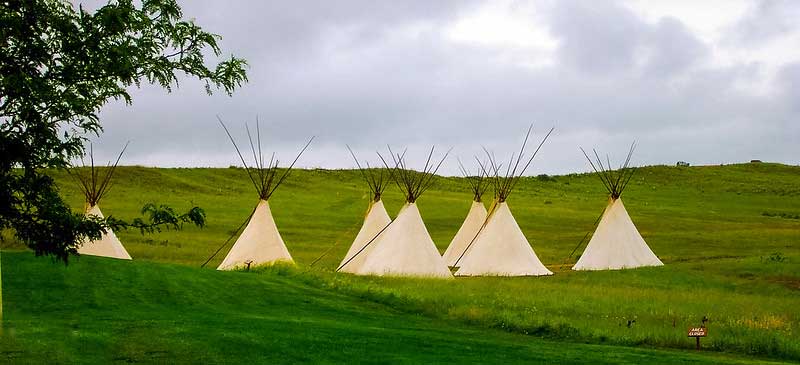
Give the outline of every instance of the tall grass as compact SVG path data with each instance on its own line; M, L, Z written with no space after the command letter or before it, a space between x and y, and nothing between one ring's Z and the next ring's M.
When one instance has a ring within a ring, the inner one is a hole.
M722 259L728 269L708 269L691 264L677 264L661 268L647 268L614 272L560 272L551 278L468 278L451 281L398 278L368 278L300 269L295 270L263 268L259 271L273 275L289 276L318 287L342 292L367 300L388 305L403 311L544 338L603 344L690 349L695 346L693 339L686 337L687 328L700 325L702 319L707 317L710 336L702 342L704 347L712 350L800 360L800 324L797 313L797 290L787 287L773 278L799 273L800 265L793 263L769 264L753 259Z

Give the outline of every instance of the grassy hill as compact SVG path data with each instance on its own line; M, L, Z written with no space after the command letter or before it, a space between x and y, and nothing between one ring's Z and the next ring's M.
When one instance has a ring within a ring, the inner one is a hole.
M593 363L747 363L746 359L736 356L581 344L567 344L510 334L496 329L486 330L399 311L389 306L308 284L292 270L268 270L260 273L216 272L177 265L142 262L123 262L109 259L86 257L66 268L22 253L7 253L3 256L7 316L5 335L0 338L0 362L37 363L110 363L114 362L205 363L527 363L537 362L581 363L590 358Z
M571 272L568 268L578 257L567 258L604 208L605 192L596 175L582 174L524 179L509 200L511 209L540 258L557 274L547 278L473 278L450 281L389 278L366 278L332 273L358 230L369 197L356 171L300 170L293 174L271 200L273 215L299 268L251 273L220 273L196 268L249 216L257 198L242 169L155 169L126 166L118 170L113 188L101 204L104 214L130 219L144 203L152 201L181 208L196 204L207 210L209 227L144 236L136 232L117 232L136 262L104 264L116 280L81 283L92 292L126 281L126 274L148 269L154 277L180 272L186 282L224 280L244 297L253 292L279 295L281 287L303 287L294 294L298 301L319 292L357 304L364 313L387 313L401 323L438 323L434 327L489 333L498 339L493 346L547 346L539 338L577 343L689 349L695 344L685 337L685 330L707 316L710 334L703 346L712 350L800 361L800 220L800 168L772 163L682 168L672 167L645 167L636 174L623 198L635 224L666 267L610 272ZM6 320L19 331L15 316L37 318L28 308L45 305L57 315L65 303L42 292L49 275L63 275L104 261L86 257L65 269L46 260L31 261L20 254L3 255L3 272ZM420 210L436 243L443 252L470 206L470 195L462 178L443 178L419 200ZM137 300L146 301L151 296L161 296L158 312L185 314L184 302L171 297L207 295L196 286L181 295L166 290L158 280L131 289L134 300L126 304L124 297L110 296L104 304L131 310ZM225 333L212 316L205 314L193 319L194 331L172 333L168 341L213 342ZM245 318L263 315L272 305L240 304L229 297L197 301L210 314L216 310ZM393 333L386 341L398 355L391 360L438 360L412 355L431 341L391 340ZM313 303L306 306L309 316L326 317L332 327L343 326L352 320L344 314L330 312ZM77 210L83 207L82 197L66 174L55 171L65 196ZM413 330L420 336L439 336L448 344L464 337L423 326ZM384 201L393 215L403 202L396 188L390 187ZM89 325L98 341L107 337L94 320L74 320L82 325ZM574 360L587 359L588 353L599 350L576 347ZM303 343L312 340L296 329L285 335ZM42 274L9 278L19 264L21 272L41 270ZM262 338L272 338L275 324L262 324ZM69 313L89 313L93 308L76 304ZM258 344L262 348L280 348L279 340ZM627 352L617 347L598 346L612 354ZM20 247L6 239L5 251ZM341 342L358 335L346 331ZM222 260L222 254L210 262L213 268ZM363 352L364 360L380 361ZM190 265L184 267L146 262ZM166 326L157 320L150 327ZM327 252L313 267L308 266Z

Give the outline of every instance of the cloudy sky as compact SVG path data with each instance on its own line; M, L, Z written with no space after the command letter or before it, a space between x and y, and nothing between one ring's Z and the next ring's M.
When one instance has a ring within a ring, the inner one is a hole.
M299 164L306 167L353 167L344 144L352 146L362 159L376 161L375 150L408 147L412 166L421 165L431 144L469 161L483 146L505 157L518 147L528 126L533 123L537 139L553 126L556 130L540 153L530 173L560 173L589 170L578 147L594 148L620 161L633 139L639 142L634 164L673 164L680 159L695 164L732 163L756 159L800 164L800 19L800 1L712 1L338 1L182 1L184 13L207 30L221 35L224 52L248 59L250 82L230 97L220 93L207 97L201 84L187 79L172 93L148 86L132 90L134 104L110 103L101 113L106 132L94 141L95 154L110 159L127 139L132 141L123 163L153 166L226 166L240 162L214 115L220 115L241 142L245 143L244 124L260 118L265 150L275 151L282 161L288 161L312 134L317 138ZM444 173L457 174L456 159L445 161Z

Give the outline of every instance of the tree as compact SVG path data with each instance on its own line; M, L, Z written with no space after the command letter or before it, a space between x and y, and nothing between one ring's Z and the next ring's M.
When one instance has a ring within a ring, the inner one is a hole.
M220 36L205 31L192 21L184 20L181 9L175 0L143 0L135 5L131 0L114 0L92 12L63 0L4 0L0 5L0 230L9 229L38 255L51 256L66 263L82 240L100 237L104 230L121 222L85 218L82 214L74 214L60 197L56 186L44 169L68 167L70 160L83 154L88 135L98 135L103 131L97 113L108 101L121 99L130 104L132 99L126 88L146 83L159 85L168 91L177 86L180 75L192 76L204 82L207 94L220 89L229 95L247 79L245 60L230 55L213 67L206 66L206 56L219 57L222 53L218 43Z

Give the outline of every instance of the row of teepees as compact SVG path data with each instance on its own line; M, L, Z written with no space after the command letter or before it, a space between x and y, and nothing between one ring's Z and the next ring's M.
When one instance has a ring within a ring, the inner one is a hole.
M526 150L531 131L530 127L521 148L504 167L489 150L485 161L476 158L479 169L477 174L469 175L460 160L458 165L471 187L473 200L468 215L442 257L438 251L424 223L416 202L431 185L448 152L436 163L431 149L424 167L418 172L407 167L404 152L397 155L389 148L390 160L378 155L385 168L373 169L367 162L364 168L354 154L350 151L371 193L371 200L362 226L337 270L360 275L417 276L447 278L454 276L535 276L552 275L538 257L517 223L506 201L553 130L546 134L533 153L528 156ZM609 201L583 254L574 266L573 270L604 270L664 265L650 249L632 222L621 200L621 195L635 172L629 165L636 144L633 144L622 167L615 171L594 152L594 160L584 153L609 193ZM274 153L267 162L261 149L260 133L257 123L255 142L248 127L247 132L254 163L249 165L223 122L219 120L232 142L259 197L259 201L247 221L245 227L217 269L226 270L292 260L274 221L269 206L269 198L289 175L294 165L313 139L306 144L287 168L280 174ZM114 171L125 149L102 177L96 168L90 151L89 176L72 173L84 191L86 202L86 214L102 217L98 203L109 188ZM132 259L114 233L109 230L99 241L85 242L78 253L124 259ZM380 198L391 180L403 191L406 201L395 219L391 220ZM488 211L484 206L483 196L490 187L495 196Z
M439 261L438 253L425 227L416 205L416 200L430 184L431 178L438 168L429 171L433 149L421 173L406 169L402 155L393 155L394 168L390 167L381 156L385 166L406 196L406 202L395 221L391 221L381 201L381 195L386 186L384 170L364 169L353 154L357 165L373 196L360 231L337 270L362 275L377 275L451 277L448 266L455 269L454 276L540 276L553 274L541 262L513 216L506 200L552 131L552 128L529 157L524 153L531 130L529 129L519 153L513 156L504 170L493 154L486 151L488 159L483 163L476 158L480 168L478 175L469 175L459 160L459 165L473 193L473 202L465 220L443 255L443 262ZM604 165L595 151L596 163L588 159L609 192L609 203L600 219L596 231L574 270L604 270L663 265L647 245L632 222L620 198L635 170L628 167L635 145L632 145L624 165L616 171L611 170L610 164ZM481 199L490 186L494 189L494 199L488 212Z
M390 221L380 200L380 192L375 188L386 186L382 182L383 175L376 176L374 171L364 169L357 163L374 196L362 229L337 270L356 274L373 275L448 277L453 276L448 266L457 268L455 276L535 276L552 274L540 261L512 215L506 200L552 131L545 136L537 148L530 156L526 156L525 150L530 134L530 128L520 152L513 157L501 177L501 164L487 151L488 163L477 162L481 168L478 176L466 176L473 193L473 202L468 215L442 258L426 229L415 203L420 194L430 186L431 180L444 158L438 164L435 169L429 170L433 148L421 173L407 169L403 161L403 155L393 155L393 169L381 158L406 196L406 203L394 221ZM482 197L488 187L488 182L494 186L495 199L489 211L483 206ZM467 175L466 170L459 161L463 173Z

